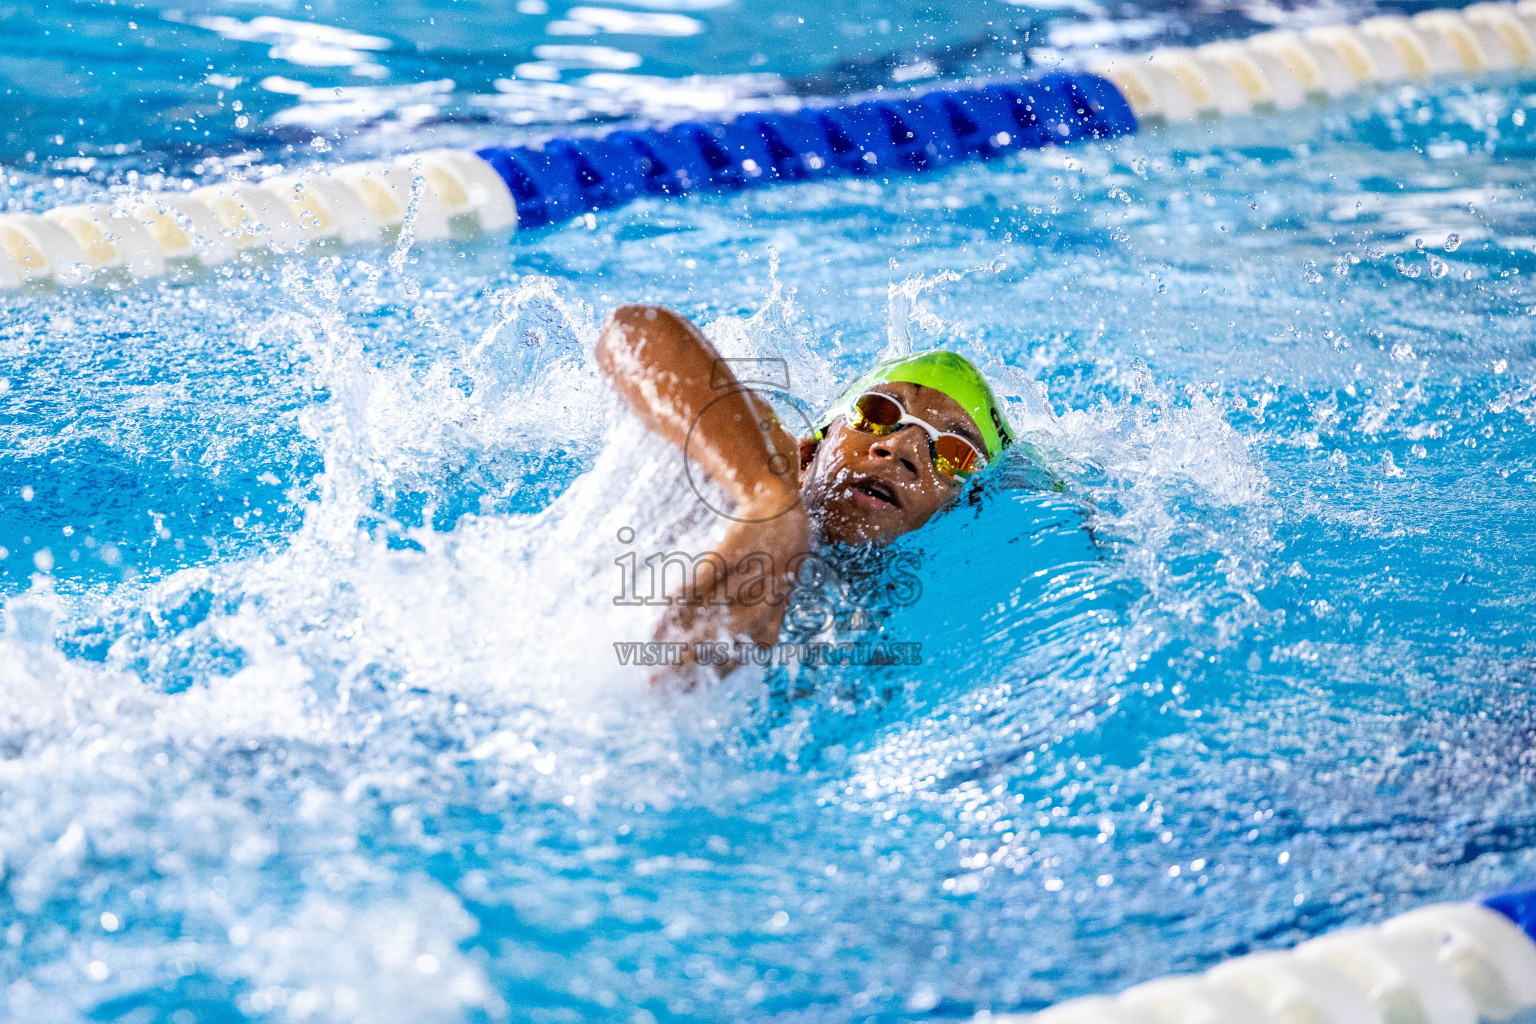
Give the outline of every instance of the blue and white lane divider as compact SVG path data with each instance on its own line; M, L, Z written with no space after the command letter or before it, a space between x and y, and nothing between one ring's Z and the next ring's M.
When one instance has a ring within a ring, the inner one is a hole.
M0 289L35 282L79 285L102 273L150 279L180 261L216 266L253 247L289 251L305 243L389 242L407 220L417 241L556 224L646 195L675 195L850 175L876 176L923 171L960 161L1135 132L1141 126L1287 109L1344 95L1376 84L1536 68L1536 0L1520 0L1303 30L1265 32L1240 40L1093 60L1088 70L868 97L780 111L742 113L722 122L699 121L550 140L538 146L491 147L474 152L436 150L331 170L217 184L182 192L125 192L106 202L57 208L42 214L0 214Z
M288 249L309 241L380 241L413 210L415 239L557 224L647 195L675 196L829 177L915 172L1017 150L1122 134L1136 129L1136 118L1118 89L1099 75L1056 73L1025 81L1005 81L784 111L744 113L724 122L687 121L664 128L623 129L586 137L556 138L537 146L488 147L475 153L439 150L319 173L210 186L187 193L164 193L118 203L63 207L40 215L0 215L0 287L43 278L62 284L81 283L102 270L126 271L131 277L158 277L175 258L218 264L250 247Z
M1074 999L1032 1015L992 1017L993 1024L1466 1024L1536 1021L1536 887L1508 891L1476 903L1449 903L1424 907L1371 927L1349 929L1304 942L1290 951L1259 953L1233 959L1202 974L1162 979L1138 985L1115 996Z

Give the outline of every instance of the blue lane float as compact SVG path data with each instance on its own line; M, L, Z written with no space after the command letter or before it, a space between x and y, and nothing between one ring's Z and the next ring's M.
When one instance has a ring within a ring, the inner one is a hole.
M642 195L676 196L838 176L883 176L936 169L956 162L997 158L1011 152L1134 133L1138 123L1127 100L1111 82L1095 74L1058 72L1023 81L992 81L965 88L896 95L880 94L788 112L745 113L723 122L686 121L667 128L619 129L600 136L552 139L539 145L491 146L476 153L500 174L513 198L521 227L543 226L618 206Z
M1536 884L1507 889L1485 897L1482 901L1483 905L1503 915L1522 930L1531 941L1536 944Z

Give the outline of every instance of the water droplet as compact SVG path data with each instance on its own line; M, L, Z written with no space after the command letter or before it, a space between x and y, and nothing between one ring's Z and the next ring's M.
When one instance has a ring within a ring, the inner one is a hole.
M929 985L922 984L912 991L906 1002L906 1007L910 1010L921 1013L925 1013L933 1009L939 1004L941 997L939 993Z
M1459 235L1455 233L1451 233L1447 237L1444 247L1445 251L1450 252L1456 251L1461 243Z
M1448 266L1445 261L1432 254L1426 253L1429 266L1431 278L1443 278L1448 272Z

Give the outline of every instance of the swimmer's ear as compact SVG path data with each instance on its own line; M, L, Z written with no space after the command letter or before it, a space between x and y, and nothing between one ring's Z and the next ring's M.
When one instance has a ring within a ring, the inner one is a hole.
M817 453L821 442L821 433L819 432L811 436L799 440L799 451L800 469L803 473L809 466Z

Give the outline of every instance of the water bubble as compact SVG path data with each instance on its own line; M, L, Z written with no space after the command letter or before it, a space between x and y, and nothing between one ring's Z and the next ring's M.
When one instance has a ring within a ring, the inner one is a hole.
M1395 269L1400 275L1411 278L1416 278L1421 275L1419 269L1408 265L1403 256L1400 255L1393 258L1393 265Z
M1453 252L1457 250L1461 244L1461 240L1458 234L1454 233L1450 233L1447 237L1444 247L1445 251L1449 252Z
M906 1007L910 1010L920 1013L925 1013L935 1008L939 1003L941 998L939 993L929 985L921 984L911 992L906 1001Z
M1445 277L1449 268L1447 262L1432 254L1426 253L1428 263L1431 277L1436 279Z

